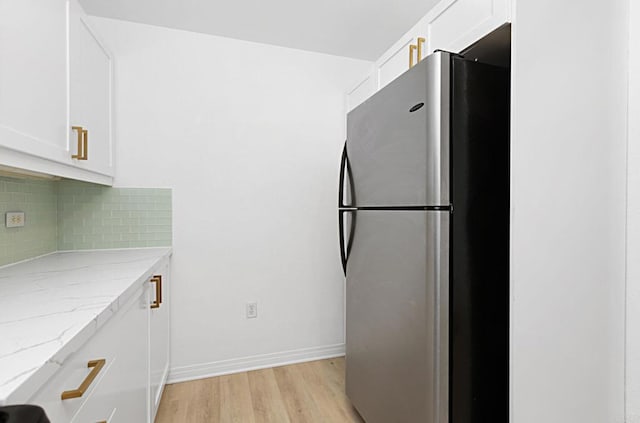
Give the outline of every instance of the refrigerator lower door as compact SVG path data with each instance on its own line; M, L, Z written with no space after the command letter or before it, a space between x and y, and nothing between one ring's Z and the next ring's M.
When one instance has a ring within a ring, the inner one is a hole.
M352 403L367 423L448 423L448 384L449 248L449 211L388 211L358 211L353 234L352 247L347 266L346 307L346 392Z

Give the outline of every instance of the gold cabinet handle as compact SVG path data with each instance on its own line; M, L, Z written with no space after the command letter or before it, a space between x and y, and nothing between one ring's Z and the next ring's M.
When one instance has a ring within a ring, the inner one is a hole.
M88 132L87 128L82 130L83 140L83 149L82 158L79 159L81 160L88 160Z
M414 52L416 51L417 47L416 45L412 44L411 43L409 50L409 68L412 68L414 65Z
M64 400L81 397L92 383L100 372L106 363L106 359L98 359L89 361L87 367L92 369L91 371L77 389L62 392L61 399Z
M417 62L419 62L422 60L423 46L426 40L424 37L418 37L417 40Z
M160 275L154 275L150 280L151 283L156 283L156 297L154 301L151 305L150 308L155 309L155 308L159 308L161 303L162 303L162 276Z
M83 127L79 126L72 126L72 130L78 131L77 132L77 154L72 155L72 158L80 160L82 160L83 154L82 156L83 138L83 131L84 131Z
M72 158L79 160L88 160L88 130L80 126L72 126L72 130L76 130L78 135L77 140L77 154L72 155Z

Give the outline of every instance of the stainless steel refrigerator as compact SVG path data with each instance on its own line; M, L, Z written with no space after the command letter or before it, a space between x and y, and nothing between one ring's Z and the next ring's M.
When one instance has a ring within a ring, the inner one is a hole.
M352 403L367 423L495 423L508 422L508 312L509 152L509 70L472 61L444 52L436 51L348 114L347 137L341 163L339 194L339 229L341 258L346 277L346 392Z

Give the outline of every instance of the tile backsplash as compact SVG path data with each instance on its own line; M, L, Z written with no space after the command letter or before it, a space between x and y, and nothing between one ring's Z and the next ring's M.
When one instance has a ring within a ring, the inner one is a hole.
M48 181L21 179L0 176L0 266L59 250L158 247L172 245L172 198L170 189L134 188L114 188L70 180ZM5 223L5 214L12 211L25 211L26 226L18 228L6 228Z
M172 238L171 211L171 189L112 188L76 181L65 180L59 183L58 200L58 250L65 250L148 247L170 246Z
M13 178L0 176L0 265L4 265L51 252L56 251L57 247L57 182ZM24 227L8 228L5 225L6 212L19 211L25 212L25 219L26 223Z

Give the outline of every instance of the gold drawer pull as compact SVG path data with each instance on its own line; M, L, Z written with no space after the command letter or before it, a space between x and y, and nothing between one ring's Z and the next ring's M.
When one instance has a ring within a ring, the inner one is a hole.
M156 298L152 303L150 307L151 309L159 308L162 303L162 276L160 275L154 275L150 280L151 283L156 283Z
M78 388L73 390L65 391L61 394L61 399L64 400L81 397L92 383L100 372L106 363L106 359L100 359L96 360L88 361L87 367L92 369L91 371L84 380Z

